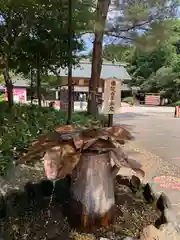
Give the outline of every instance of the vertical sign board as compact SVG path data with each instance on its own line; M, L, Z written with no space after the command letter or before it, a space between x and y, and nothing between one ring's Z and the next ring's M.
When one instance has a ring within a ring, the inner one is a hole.
M117 79L113 79L113 78L111 79L106 79L104 85L104 101L102 107L102 113L105 114L113 114L120 113L121 101L121 81Z

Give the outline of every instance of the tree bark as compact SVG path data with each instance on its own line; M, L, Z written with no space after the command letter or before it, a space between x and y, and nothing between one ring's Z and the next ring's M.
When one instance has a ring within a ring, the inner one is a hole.
M42 99L41 92L41 81L40 66L40 58L38 53L37 58L37 83L36 81L37 86L36 84L37 90L38 104L41 108L42 104L42 100L41 102Z
M102 56L103 38L106 21L109 7L110 3L110 0L98 0L96 12L95 34L95 36L93 46L92 61L91 78L89 84L89 92L88 109L88 113L94 115L92 116L96 116L98 112L98 107L96 101L96 96L98 89L98 88L100 81L100 77L102 62Z
M30 95L31 99L31 106L33 104L34 96L34 73L32 69L31 71L31 82L30 86L31 90L31 97Z
M8 98L8 102L9 108L12 108L13 104L13 86L12 81L10 77L9 72L8 64L6 61L5 67L3 71L3 74L5 82L7 93Z
M99 225L106 226L110 224L113 219L115 215L115 205L114 186L113 179L116 171L112 167L110 163L110 158L108 153L103 154L83 154L78 164L74 170L72 174L72 180L71 191L73 200L71 205L73 214L75 215L78 224L80 221L81 228L89 228L94 227Z

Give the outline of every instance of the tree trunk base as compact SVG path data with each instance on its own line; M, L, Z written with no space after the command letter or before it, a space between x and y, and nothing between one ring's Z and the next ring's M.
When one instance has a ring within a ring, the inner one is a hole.
M109 211L104 214L99 216L95 215L86 215L86 213L84 211L85 208L82 203L79 202L73 198L72 198L70 202L70 208L72 213L70 217L70 220L73 226L74 227L79 230L93 231L94 230L101 227L107 227L111 224L114 223L116 214L116 205L112 206Z
M85 229L89 229L96 228L100 226L104 226L105 227L109 225L113 219L115 215L115 207L114 184L112 171L112 167L110 163L109 153L101 154L92 153L82 154L80 160L77 166L73 171L72 176L71 188L72 200L71 206L73 214L75 213L77 219L79 219L79 224L81 228Z

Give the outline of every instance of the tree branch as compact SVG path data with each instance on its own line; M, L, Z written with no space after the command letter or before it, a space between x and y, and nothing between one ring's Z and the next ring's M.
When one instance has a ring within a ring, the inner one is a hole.
M112 32L117 32L117 30L120 32L128 32L133 30L137 28L140 28L147 24L150 24L152 21L152 19L148 19L147 21L138 23L136 24L134 24L128 27L123 29L117 28L113 28L107 31Z
M55 74L55 76L59 77L60 75L60 71L54 70L58 68L54 68L50 66L48 66L49 70L54 74Z

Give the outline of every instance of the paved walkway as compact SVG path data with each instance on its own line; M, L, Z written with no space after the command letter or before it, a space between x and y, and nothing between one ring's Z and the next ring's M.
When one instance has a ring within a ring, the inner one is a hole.
M123 124L128 125L129 129L133 132L136 138L135 142L129 144L129 150L132 155L141 162L146 173L145 179L150 182L154 190L159 193L163 191L168 195L173 205L175 211L180 217L180 119L176 119L173 117L174 109L167 107L127 107L122 109L122 113L115 116L114 119L114 123ZM131 148L134 151L130 151Z

